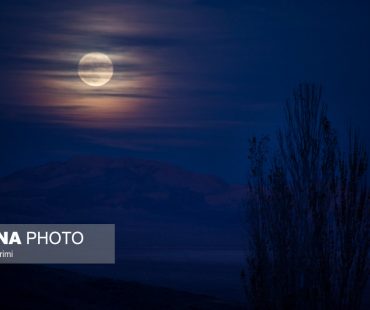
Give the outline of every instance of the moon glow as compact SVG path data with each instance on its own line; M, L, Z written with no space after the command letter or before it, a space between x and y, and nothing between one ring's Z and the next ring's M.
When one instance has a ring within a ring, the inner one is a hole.
M103 53L99 53L93 52L95 53L89 53L85 55L80 59L78 69L78 73L81 80L85 83L90 86L97 87L102 86L109 82L113 75L113 64L109 57Z

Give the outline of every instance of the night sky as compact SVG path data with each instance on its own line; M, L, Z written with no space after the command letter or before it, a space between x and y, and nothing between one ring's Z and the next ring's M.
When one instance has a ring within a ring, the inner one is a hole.
M246 175L248 138L253 135L272 134L282 121L284 101L298 83L306 81L320 83L324 86L324 98L335 126L343 130L351 125L359 129L367 142L370 138L370 32L370 1L287 1L197 0L67 1L0 1L0 144L0 174L5 174L24 167L54 160L64 160L76 155L91 154L107 156L125 156L164 160L198 171L215 174L234 182L244 181ZM100 52L110 56L115 72L112 80L104 86L97 88L89 87L80 80L77 70L80 58L88 52Z

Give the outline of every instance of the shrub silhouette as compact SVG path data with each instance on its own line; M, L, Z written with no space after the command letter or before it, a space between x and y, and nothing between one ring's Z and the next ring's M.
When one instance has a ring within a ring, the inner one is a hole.
M366 172L367 168L367 155L356 134L350 132L347 146L341 150L337 141L337 137L326 115L326 106L321 99L321 87L309 84L301 84L294 90L292 99L286 103L286 126L278 132L276 150L270 154L267 149L268 139L250 139L249 159L250 163L250 178L248 186L247 217L248 247L246 262L246 271L242 275L249 303L255 309L359 309L362 296L369 272L369 255L370 239L369 235L370 211Z

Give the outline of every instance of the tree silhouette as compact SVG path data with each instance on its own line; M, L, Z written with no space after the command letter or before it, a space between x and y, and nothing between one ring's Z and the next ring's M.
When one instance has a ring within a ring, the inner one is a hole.
M338 144L336 135L326 115L327 106L321 101L322 87L302 83L293 93L293 98L286 103L286 125L277 135L277 149L271 154L267 151L268 139L258 140L254 137L250 141L249 158L251 165L251 174L248 186L247 217L248 245L246 274L243 272L244 283L249 302L254 309L359 309L369 271L370 225L370 206L366 181L367 155L357 136L350 132L348 146L341 151Z

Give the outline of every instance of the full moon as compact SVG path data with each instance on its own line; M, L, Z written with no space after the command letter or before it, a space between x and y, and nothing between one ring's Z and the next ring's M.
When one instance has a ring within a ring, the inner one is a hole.
M78 69L78 73L81 80L85 83L90 86L97 87L102 86L109 82L113 75L113 66L112 62L108 56L102 53L93 52L95 53L89 53L85 55L80 59Z

